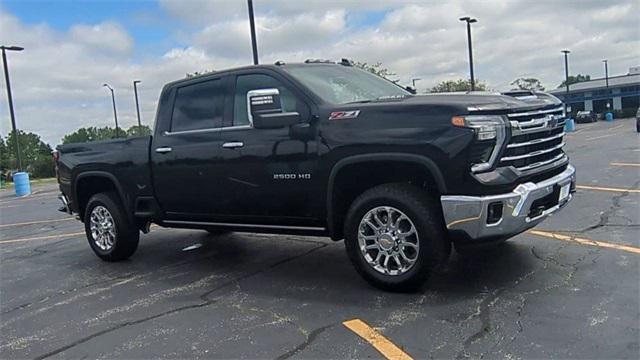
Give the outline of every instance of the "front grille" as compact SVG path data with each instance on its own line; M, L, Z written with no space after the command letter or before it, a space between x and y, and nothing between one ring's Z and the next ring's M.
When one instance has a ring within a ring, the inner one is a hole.
M499 161L498 167L507 166L512 166L521 171L529 171L548 164L563 160L566 156L562 149L564 145L564 126L565 120L562 107L507 114L511 128L511 137Z

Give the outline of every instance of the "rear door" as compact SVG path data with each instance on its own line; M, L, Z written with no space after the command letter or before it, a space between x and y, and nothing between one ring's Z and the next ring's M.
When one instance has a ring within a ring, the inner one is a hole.
M154 139L151 154L154 184L158 201L169 219L211 213L214 209L215 196L220 185L215 180L219 178L214 176L215 166L219 159L221 147L220 132L225 116L225 102L228 92L228 81L226 77L209 77L184 83L175 88L170 96L169 101L173 104L168 123L163 131L159 131Z

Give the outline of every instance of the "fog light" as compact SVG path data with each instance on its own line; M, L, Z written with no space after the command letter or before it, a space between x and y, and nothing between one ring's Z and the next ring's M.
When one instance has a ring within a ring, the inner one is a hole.
M499 222L501 220L503 212L503 206L502 202L493 202L488 205L487 224L495 224Z

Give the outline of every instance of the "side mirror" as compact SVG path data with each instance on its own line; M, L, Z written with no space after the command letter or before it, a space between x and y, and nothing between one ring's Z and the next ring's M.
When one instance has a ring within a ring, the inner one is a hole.
M252 90L247 93L247 106L248 116L254 128L279 128L297 124L300 119L300 115L296 112L283 112L278 89L274 88L266 89Z

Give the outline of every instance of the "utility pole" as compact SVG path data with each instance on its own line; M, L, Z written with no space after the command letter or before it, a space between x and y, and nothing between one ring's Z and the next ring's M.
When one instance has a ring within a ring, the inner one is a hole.
M560 51L564 54L565 68L565 83L566 87L565 104L565 114L566 112L569 95L569 85L568 81L569 79L568 58L568 54L571 52L568 50L564 50Z
M605 76L606 86L607 90L609 88L608 75L608 59L607 61L606 59L601 61L604 63L605 69Z
M470 79L471 91L475 91L475 81L474 74L473 59L472 48L471 27L471 23L476 23L477 19L466 16L458 20L466 22L467 27L468 49L469 60L470 72Z
M138 127L141 127L141 120L140 115L139 104L137 88L137 84L141 82L140 80L137 80L133 81L134 92L136 108L137 115Z
M25 49L23 47L15 46L0 46L0 48L2 51L2 56L4 69L4 73L6 82L8 98L9 106L12 128L14 136L14 143L15 147L18 170L22 172L21 154L19 144L19 135L16 124L13 103L9 74L8 68L8 64L6 55L6 51L21 51Z
M248 0L248 5L249 17L251 36L253 55L253 61L254 65L258 65L259 64L258 57L257 42L256 37L255 24L254 17L253 2L252 0Z
M116 108L115 98L114 91L112 87L105 83L104 85L103 83L103 87L106 87L110 90L111 94L113 109L114 117L115 121L115 125L116 137L120 136L119 135L119 131L117 115Z

